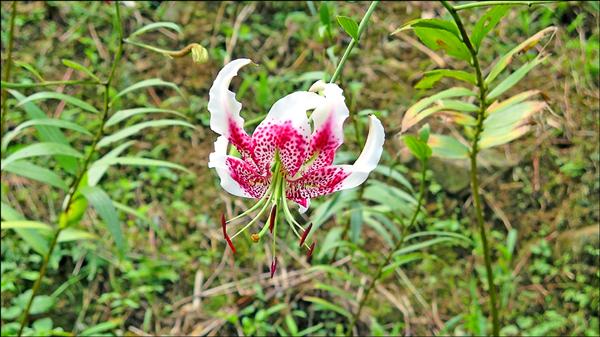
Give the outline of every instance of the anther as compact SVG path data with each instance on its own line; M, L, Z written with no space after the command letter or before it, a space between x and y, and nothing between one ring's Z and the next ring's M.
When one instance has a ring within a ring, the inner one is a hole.
M304 243L307 236L312 228L313 224L311 222L305 231L304 229L304 231L300 240L300 243L299 245L301 248Z
M271 264L271 269L270 274L271 280L273 277L277 267L277 263L278 261L277 257L275 257Z
M273 232L275 222L277 206L276 204L272 206L271 212L269 218L269 230L272 234Z
M234 254L235 254L236 251L234 246L226 230L226 221L225 216L226 215L222 214L221 219L221 223L222 227L223 235L229 246Z

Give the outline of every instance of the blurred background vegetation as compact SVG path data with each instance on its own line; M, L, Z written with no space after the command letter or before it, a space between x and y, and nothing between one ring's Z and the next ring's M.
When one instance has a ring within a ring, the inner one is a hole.
M360 21L368 2L125 2L121 15L126 35L151 22L170 21L182 26L182 35L166 30L145 34L140 40L163 49L178 49L194 41L208 48L209 62L197 65L191 58L172 59L127 44L114 83L121 89L146 78L160 78L178 84L186 99L167 88L150 88L129 96L129 106L153 105L182 111L198 129L168 128L151 130L136 138L136 152L151 158L166 159L189 168L190 175L165 168L112 168L101 184L114 201L120 203L122 227L128 249L124 259L119 259L112 238L89 209L79 227L102 239L64 242L54 252L30 321L29 334L57 334L62 331L85 335L193 334L198 335L341 335L381 255L389 250L414 207L420 167L401 142L398 133L403 112L428 91L413 88L425 71L456 62L421 45L409 31L392 36L392 32L413 18L447 16L439 2L381 2L340 78L354 122L347 121L346 141L336 161L351 162L365 142L367 114L374 113L381 117L388 133L382 164L364 187L315 200L308 215L315 224L312 235L319 242L311 265L305 262L291 234L280 238L279 275L271 281L268 276L270 255L267 243L253 244L247 237L237 241L235 259L227 252L218 219L223 211L230 217L246 209L246 202L222 192L215 173L206 166L216 136L208 127L208 88L225 61L248 56L260 66L244 71L233 84L243 105L242 116L248 121L263 115L277 99L331 75L349 39L334 19L341 14ZM504 335L599 335L600 268L599 212L599 4L594 2L566 2L542 6L514 7L482 45L481 58L486 65L530 35L552 24L560 29L547 48L551 54L546 64L533 70L514 90L540 89L550 108L536 118L536 130L518 141L486 153L481 174L487 220L491 229ZM489 330L479 241L472 219L467 162L439 160L431 161L425 213L412 233L445 233L409 242L373 293L360 320L359 333L374 335L423 334L482 334ZM84 76L62 65L61 59L75 60L102 74L107 74L117 37L113 29L114 7L104 2L49 2L18 2L13 59L31 65L47 79L74 80ZM12 230L1 231L1 275L2 335L16 334L20 314L39 271L41 256ZM1 200L27 218L56 223L64 191L3 171ZM100 121L60 102L39 103L47 115L72 120L93 130ZM100 107L102 99L94 87L68 86L55 88ZM2 63L5 59L10 3L2 2ZM24 113L11 102L7 119L9 129L26 120ZM34 82L30 73L15 65L12 82ZM484 11L475 9L460 12L469 29ZM453 134L453 126L432 118L432 127ZM88 145L83 139L72 139L79 148ZM25 145L35 136L31 134L18 140ZM26 96L36 90L19 89Z

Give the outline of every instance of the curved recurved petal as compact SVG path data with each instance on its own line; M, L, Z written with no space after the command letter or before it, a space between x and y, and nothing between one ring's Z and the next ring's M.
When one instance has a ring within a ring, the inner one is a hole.
M311 92L299 91L288 95L280 99L273 105L265 119L256 129L252 137L254 160L261 170L268 170L276 149L278 149L281 162L288 173L294 175L306 159L310 133L310 128L307 115L307 110L312 110L324 103L325 99L317 94Z
M229 86L232 80L237 74L240 68L252 62L250 59L238 59L226 64L218 74L209 92L209 96L208 109L210 113L210 128L217 133L226 137L238 150L244 157L248 157L251 152L251 145L250 138L244 130L244 120L240 115L241 103L236 100L235 93L229 90Z
M221 187L231 194L242 197L258 198L262 196L270 183L270 177L262 177L256 173L252 165L240 159L227 155L228 139L224 136L220 136L215 143L215 151L209 155L209 168L215 168L220 179Z
M359 157L353 165L342 165L340 166L344 171L349 173L348 177L342 182L339 190L347 189L355 187L363 183L367 178L370 172L375 169L380 159L383 150L383 146L385 138L385 134L384 129L380 121L372 114L369 118L369 131L365 145Z
M341 88L335 84L326 84L322 81L318 81L311 87L311 91L323 92L325 100L324 103L317 107L311 117L314 127L309 146L309 154L310 162L306 170L313 170L330 165L333 161L336 149L343 143L343 124L345 120L349 115L349 111L345 103L345 99Z

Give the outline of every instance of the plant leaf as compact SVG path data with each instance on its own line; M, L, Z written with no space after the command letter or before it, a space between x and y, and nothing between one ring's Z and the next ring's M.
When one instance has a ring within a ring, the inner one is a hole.
M436 29L440 30L444 30L450 32L458 38L460 38L460 34L458 29L455 23L451 21L440 19L435 18L429 19L423 19L419 18L408 22L398 29L392 33L392 35L410 29L414 29L415 27Z
M478 21L473 29L472 33L470 38L473 45L477 51L479 50L481 43L483 39L500 21L506 14L509 10L511 6L495 6L486 12Z
M191 124L184 121L167 119L158 120L148 121L140 123L130 126L115 133L111 135L105 137L101 139L98 143L98 147L103 147L117 141L121 140L137 133L145 128L151 127L174 126L183 126L191 128L196 128Z
M499 103L496 100L494 103L490 104L488 108L486 109L486 113L488 116L498 111L501 111L506 108L510 106L521 102L526 100L531 97L536 95L541 91L537 90L530 90L518 94L511 97Z
M117 212L110 198L103 189L97 186L92 187L88 186L81 189L81 192L93 207L105 223L115 242L120 256L123 257L126 246Z
M545 58L536 57L538 58L524 64L517 70L510 75L499 84L488 94L487 99L492 100L499 96L519 82L526 74L536 66L545 60Z
M118 123L135 115L153 113L162 113L173 114L185 118L185 115L179 112L174 110L164 109L153 107L142 107L140 108L136 108L117 111L117 112L113 114L105 124L105 127L108 127Z
M64 135L58 128L49 126L35 126L38 133L38 137L41 141L59 143L67 145L71 145L70 144ZM69 156L57 155L56 159L59 165L67 172L73 174L77 172L78 163L76 159ZM37 119L48 118L47 115L35 104L31 102L23 104L23 108L30 119ZM17 91L13 90L7 90L12 95L19 101L23 101L26 97Z
M451 56L458 59L470 62L471 58L471 55L469 51L462 41L453 33L445 30L434 28L416 27L414 30L419 39L429 48L433 50L437 50L441 49Z
M52 230L52 227L44 223L36 221L22 220L15 220L11 221L2 221L0 224L0 229L33 229Z
M421 161L424 161L431 156L432 152L431 148L425 143L418 138L412 135L405 135L401 138L412 154Z
M450 136L441 135L437 134L431 134L429 139L428 144L432 150L432 155L437 157L457 159L465 159L469 157L469 148L454 138Z
M29 228L14 228L14 229L18 236L22 238L32 249L42 256L44 256L48 250L48 243L47 239L38 232L38 230ZM23 216L11 207L3 202L0 202L1 209L0 213L3 220L9 221L24 220Z
M191 174L192 172L180 165L166 161L137 157L118 157L114 158L103 158L95 162L93 166L108 166L117 164L121 165L138 166L150 166L165 167L180 170Z
M24 160L20 160L11 163L5 167L4 171L8 172L31 179L42 182L47 184L61 189L67 192L68 188L66 183L55 173L47 168L36 165L28 161Z
M476 81L474 74L459 70L443 69L438 69L423 73L423 77L415 86L415 88L420 89L429 89L436 83L444 77L451 77L475 85Z
M98 238L97 236L91 233L84 231L71 228L64 228L59 235L58 240L59 243L65 242L85 240L97 240Z
M496 62L490 72L487 76L485 80L485 84L488 85L495 80L498 75L511 63L514 55L522 51L528 50L537 44L545 35L550 34L554 34L558 28L554 27L547 27L524 41L520 44L504 55Z
M98 82L101 82L101 80L88 68L81 64L71 60L66 59L62 59L62 63L66 66L75 70L80 71L86 74Z
M2 161L0 170L4 170L5 167L11 163L20 159L38 156L42 156L60 154L74 157L79 158L83 157L83 155L71 147L67 145L56 143L45 142L43 143L36 143L23 148L18 150L10 155Z
M97 162L108 159L118 157L120 154L134 143L134 141L130 141L120 145L109 152L99 160L92 164L88 170L88 186L95 186L101 179L107 170L110 165L96 165Z
M352 317L351 313L345 309L339 306L325 300L321 298L310 296L304 296L303 299L305 301L310 302L315 304L315 311L333 311L348 318Z
M352 19L348 17L344 16L337 16L338 23L339 23L341 27L345 30L345 32L355 40L358 41L358 24Z
M41 100L53 99L63 101L78 107L86 111L94 113L100 112L93 106L88 103L81 100L72 96L61 93L55 92L47 92L39 92L28 97L18 103L17 106L22 106L27 103L36 101Z
M52 126L73 130L84 134L90 136L92 135L88 130L81 126L75 123L59 119L43 118L39 119L33 119L22 123L9 132L6 133L2 140L1 146L3 151L7 150L8 145L12 139L18 135L22 130L31 126L41 125Z
M113 97L110 103L111 105L118 99L122 96L130 92L141 89L149 87L161 86L165 86L175 90L180 95L185 98L183 94L177 85L171 82L164 81L161 79L155 78L153 79L149 79L138 82L120 91L117 95Z
M138 29L129 36L129 38L137 36L149 31L156 30L162 28L170 29L180 34L182 33L182 31L180 27L176 24L172 22L156 22L144 26Z

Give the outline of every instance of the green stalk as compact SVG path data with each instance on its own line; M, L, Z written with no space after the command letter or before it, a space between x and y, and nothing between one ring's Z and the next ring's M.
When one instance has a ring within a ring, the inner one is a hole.
M9 26L10 25L8 37L7 56L5 63L5 70L3 78L3 82L8 82L10 78L11 71L12 65L12 55L14 39L14 32L16 12L16 7L17 1L13 1L12 5L12 9ZM6 91L3 84L2 86L2 92L1 96L2 100L2 107L0 121L0 134L4 135L4 130L6 122L7 108L7 89Z
M390 262L395 252L399 250L403 244L407 235L408 231L415 223L422 206L425 194L425 188L427 165L427 160L422 161L421 178L417 205L408 225L403 227L400 239L388 254L383 262L379 264L375 273L360 302L357 310L351 319L347 332L347 336L351 336L353 330L357 323L363 308L371 292L374 288L377 282L383 274L383 270Z
M351 42L347 47L333 75L330 80L330 84L334 82L338 79L341 74L343 68L350 54L353 49L358 43L357 39L352 38ZM357 37L359 41L362 34L366 28L369 20L372 14L379 2L380 1L373 1L370 5L367 11L361 21L358 28Z
M60 218L67 213L78 190L78 188L89 166L98 142L104 134L103 130L109 114L110 109L109 90L114 77L117 65L121 58L123 49L123 36L119 6L119 2L115 2L115 9L117 18L115 27L118 33L119 37L118 47L116 51L107 81L103 84L105 88L104 93L104 105L101 123L91 145L90 150L85 158L78 175L73 181L70 187L68 195L65 198L64 206ZM19 329L18 336L22 336L23 331L28 321L31 308L34 299L40 287L41 283L46 271L49 260L57 244L60 233L65 228L61 225L55 231L47 253L45 254L39 274L33 286L31 296L25 309L21 320L21 324Z
M477 56L477 52L472 44L461 20L455 8L446 1L441 0L442 4L449 12L453 18L458 28L463 40L469 51L472 57L472 65L476 71L477 83L479 90L479 109L477 113L477 122L475 128L475 134L471 145L470 160L470 166L471 190L476 217L482 243L487 277L488 288L488 292L490 299L490 308L492 316L492 330L494 336L499 336L500 327L499 322L499 316L497 304L497 290L494 281L490 248L488 242L479 192L479 184L477 172L477 156L479 149L478 144L479 138L483 129L483 123L485 119L485 112L487 108L486 98L487 90L482 74L481 68Z
M461 5L453 6L454 10L457 11L474 8L481 7L493 6L502 5L524 5L529 6L542 4L554 3L558 1L549 1L539 0L537 1L488 1L474 2Z

